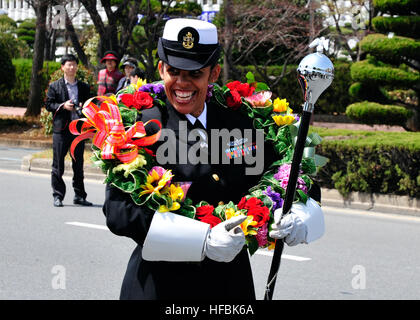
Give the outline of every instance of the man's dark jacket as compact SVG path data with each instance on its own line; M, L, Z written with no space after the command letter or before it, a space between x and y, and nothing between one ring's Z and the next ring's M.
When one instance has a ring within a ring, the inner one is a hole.
M63 108L63 103L69 100L69 95L67 87L65 83L64 78L62 78L50 84L47 94L46 105L47 110L53 113L53 133L62 133L68 126L71 121L71 112ZM77 83L78 91L78 100L83 104L86 100L90 98L90 86L87 84L79 80Z

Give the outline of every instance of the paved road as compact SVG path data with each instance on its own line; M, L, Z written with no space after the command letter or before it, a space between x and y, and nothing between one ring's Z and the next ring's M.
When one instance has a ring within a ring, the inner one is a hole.
M62 208L53 208L50 186L50 179L48 175L24 173L3 167L0 162L0 233L1 237L0 254L0 299L117 299L128 259L134 247L133 240L116 236L107 230L101 208L104 198L104 186L96 181L86 181L88 197L95 205L89 208L72 206L73 195L70 179L65 179L69 189ZM285 248L274 298L279 299L420 299L420 255L417 247L420 242L420 218L387 214L385 215L324 207L327 231L323 239L311 244ZM258 300L262 298L271 260L270 251L260 251L251 258ZM2 150L0 157L6 156Z

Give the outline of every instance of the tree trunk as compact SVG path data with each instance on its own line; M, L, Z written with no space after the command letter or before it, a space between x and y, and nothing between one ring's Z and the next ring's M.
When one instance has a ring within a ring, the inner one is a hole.
M78 57L84 66L89 69L91 68L88 57L86 55L80 43L78 36L70 19L66 11L66 30L75 50Z
M42 101L41 102L42 92L42 71L44 59L44 50L46 38L46 20L48 5L48 1L40 0L34 2L34 7L37 17L33 59L31 80L29 97L25 114L25 116L37 116L40 114Z
M232 43L231 36L233 32L232 19L232 0L225 0L224 4L225 8L224 7L225 13L225 21L226 35L224 43L224 55L223 76L223 83L227 83L231 76L231 45Z

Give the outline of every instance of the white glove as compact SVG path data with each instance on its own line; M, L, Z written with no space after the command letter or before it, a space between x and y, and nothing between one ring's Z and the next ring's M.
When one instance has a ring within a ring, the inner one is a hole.
M204 253L208 258L218 262L231 262L242 249L245 243L245 237L243 232L239 225L248 218L243 215L226 220L212 228L206 240Z
M280 220L282 209L277 209L274 213L274 222L271 229L269 236L276 239L284 239L289 246L293 246L302 243L309 243L319 238L323 235L325 230L323 213L317 202L310 198L305 204L301 203L301 202L293 204L290 213L285 216Z
M288 214L281 218L282 210L281 208L275 210L274 215L274 222L272 225L272 229L269 234L271 238L278 239L283 239L290 246L294 246L301 243L306 243L307 229L306 225L303 222L297 215L292 212Z

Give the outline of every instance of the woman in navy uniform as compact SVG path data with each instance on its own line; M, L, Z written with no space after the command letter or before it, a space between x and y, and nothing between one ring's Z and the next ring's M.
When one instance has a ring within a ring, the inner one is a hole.
M236 112L211 103L206 103L208 85L216 81L220 72L220 67L217 63L220 52L216 27L210 23L189 19L172 19L166 23L163 35L158 42L159 72L164 82L167 99L165 108L155 107L142 111L142 122L152 119L158 119L168 133L172 132L175 139L171 139L171 134L155 145L156 158L167 169L171 169L175 180L189 185L187 196L196 203L203 200L215 206L220 201L237 203L259 179L260 175L248 175L246 169L261 167L260 174L267 165L272 163L274 152L258 139L250 119ZM191 255L183 239L197 231L185 232L185 227L173 222L168 229L156 231L156 223L152 223L160 214L145 207L136 205L129 195L108 184L103 209L109 229L115 234L132 238L138 244L129 261L122 286L120 298L150 300L162 299L203 300L216 299L255 300L254 284L248 254L244 245L245 237L239 225L244 220L240 217L234 217L211 229L206 229L200 239L198 255L201 259L188 260ZM246 128L253 131L252 139L230 139L231 144L240 147L254 147L254 162L238 161L227 156L226 150L230 146L212 143L212 129L231 131L238 128L242 134ZM297 216L282 227L279 222L275 229L279 231L277 238L286 238L293 233L293 241L298 243L305 242L306 226ZM198 164L188 157L188 151L197 146L197 142L184 140L195 128L202 137L199 151L205 155ZM169 158L159 157L159 147L164 145L168 152L176 153L175 161L164 162ZM156 237L161 243L166 237L175 239L180 241L169 241L163 251L154 248Z

